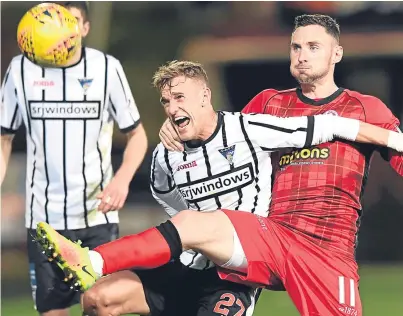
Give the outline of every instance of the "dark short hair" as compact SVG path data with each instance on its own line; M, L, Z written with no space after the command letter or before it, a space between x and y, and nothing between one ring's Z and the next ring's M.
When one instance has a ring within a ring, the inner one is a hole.
M74 8L79 9L83 17L83 21L85 22L89 20L89 6L87 2L88 1L70 1L64 3L64 7L69 8Z
M340 27L336 20L331 17L327 15L315 14L306 14L295 17L294 25L294 32L297 28L312 25L317 25L321 26L325 28L326 32L339 41L340 37Z

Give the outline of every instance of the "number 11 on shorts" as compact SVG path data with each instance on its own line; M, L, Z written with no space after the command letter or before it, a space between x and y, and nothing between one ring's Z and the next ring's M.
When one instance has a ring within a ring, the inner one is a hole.
M355 282L353 279L344 277L345 276L340 276L338 277L339 289L339 304L341 305L339 308L340 311L347 315L354 315L352 316L358 315L356 308L356 290Z
M355 307L355 286L354 281L355 280L346 278L343 276L339 276L339 303L345 305L352 306L350 307ZM346 288L347 288L350 295L349 302L346 302L347 294ZM348 284L344 284L346 283L347 280Z

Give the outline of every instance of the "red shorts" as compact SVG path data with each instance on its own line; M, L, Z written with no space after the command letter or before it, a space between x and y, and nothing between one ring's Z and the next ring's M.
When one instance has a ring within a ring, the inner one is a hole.
M307 238L284 225L269 218L261 217L247 212L223 210L234 226L240 241L248 263L246 274L240 273L219 268L219 275L223 279L239 283L252 284L269 288L275 285L276 281L282 283L302 316L326 316L345 315L362 316L362 308L358 288L359 277L357 264L354 260L323 248L311 242Z

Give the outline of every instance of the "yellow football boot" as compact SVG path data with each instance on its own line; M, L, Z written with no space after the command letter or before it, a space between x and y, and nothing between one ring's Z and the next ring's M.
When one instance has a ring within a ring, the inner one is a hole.
M93 269L89 255L89 249L81 247L79 243L74 243L61 235L48 224L43 222L38 223L36 231L37 235L36 239L43 250L43 252L49 259L49 261L55 261L64 272L66 277L63 281L71 281L73 289L85 291L89 289L97 280L97 275Z

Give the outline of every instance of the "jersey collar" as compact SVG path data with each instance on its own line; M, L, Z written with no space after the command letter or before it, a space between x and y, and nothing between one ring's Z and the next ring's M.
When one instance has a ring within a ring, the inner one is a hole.
M81 63L82 60L86 58L86 53L85 48L86 47L82 46L81 51L80 59L75 63L66 67L60 67L66 69L71 68Z
M207 144L208 143L215 138L215 137L221 128L223 121L223 114L219 111L217 112L218 116L217 121L217 125L212 135L207 139L203 141L199 140L186 141L185 144L185 151L187 151L189 149L195 149Z
M303 103L316 106L320 106L326 104L327 104L333 101L339 96L340 96L345 89L341 87L337 89L334 93L327 97L319 100L315 100L307 97L303 94L301 89L299 86L296 90L296 93L298 97Z

